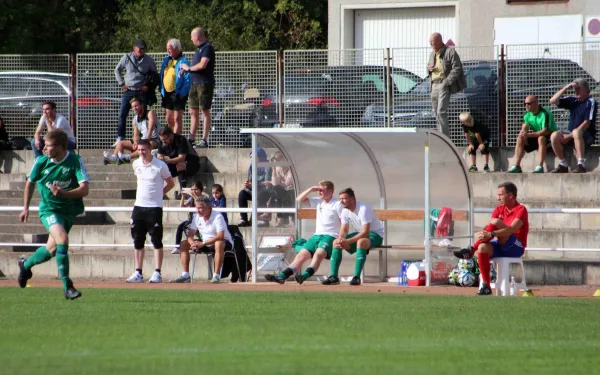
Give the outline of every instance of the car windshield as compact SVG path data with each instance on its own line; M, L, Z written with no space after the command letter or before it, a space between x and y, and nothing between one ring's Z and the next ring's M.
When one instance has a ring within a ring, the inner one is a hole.
M328 86L331 87L333 80L331 75L324 73L320 74L308 73L306 74L296 74L286 75L284 79L286 93L287 95L308 94L320 93L326 90Z

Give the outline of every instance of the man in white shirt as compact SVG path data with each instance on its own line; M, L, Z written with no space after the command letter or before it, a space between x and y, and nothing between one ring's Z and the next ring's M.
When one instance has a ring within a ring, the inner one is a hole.
M383 242L384 230L383 223L378 219L374 210L370 205L356 201L355 195L353 189L348 188L341 191L339 195L340 201L344 208L341 215L341 227L338 238L333 243L334 248L330 265L331 269L330 277L322 284L329 285L339 284L338 273L342 258L342 248L351 254L356 253L356 259L354 275L350 282L350 285L360 285L361 281L360 276L364 267L369 249L380 246ZM354 231L348 235L350 225Z
M330 259L332 253L333 243L340 230L340 218L342 207L339 201L333 197L334 189L334 184L330 181L321 181L318 186L314 186L301 193L296 199L297 203L308 204L312 207L316 207L316 230L314 235L303 245L296 246L297 255L289 267L277 275L271 274L265 276L266 280L283 284L292 274L296 273L295 278L298 283L301 284L315 273L323 259ZM301 275L296 272L312 256L312 260L308 268ZM320 197L307 197L312 192L318 192Z
M188 283L191 281L189 273L190 250L200 252L214 252L214 271L211 283L220 283L220 272L222 268L224 260L224 252L233 250L233 240L222 213L213 210L209 199L206 195L195 199L195 203L197 212L194 216L188 230L187 239L181 242L180 247L180 258L182 270L182 275L170 281L172 283ZM197 230L200 232L202 240L195 240L194 236Z
M39 124L35 132L32 147L35 157L36 158L42 155L45 144L42 135L42 133L45 126L48 132L54 129L59 129L65 132L68 138L67 150L76 150L76 139L69 123L63 115L57 113L56 109L57 107L55 102L48 101L42 104L43 115L40 119Z
M153 283L162 283L161 270L163 258L163 245L162 241L163 233L162 216L163 196L174 187L174 182L166 164L152 155L152 147L149 139L143 139L138 142L138 151L141 157L133 162L132 166L137 179L137 185L136 198L131 219L131 235L134 243L135 263L136 270L131 277L126 280L130 283L143 283L144 279L142 272L146 234L149 234L154 250L156 270L148 282Z

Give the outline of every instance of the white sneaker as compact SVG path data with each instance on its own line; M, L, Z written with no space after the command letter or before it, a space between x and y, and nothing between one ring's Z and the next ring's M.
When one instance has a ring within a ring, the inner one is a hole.
M180 254L180 249L179 247L175 247L172 251L171 254Z
M131 277L126 280L127 283L143 283L144 280L142 275L136 272L134 272Z
M160 273L158 272L154 272L152 276L149 280L149 283L162 283L162 278Z
M214 275L211 281L211 283L220 283L221 279L219 275Z

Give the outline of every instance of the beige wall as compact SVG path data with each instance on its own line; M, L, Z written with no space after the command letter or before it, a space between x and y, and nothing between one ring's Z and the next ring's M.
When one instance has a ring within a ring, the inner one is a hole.
M493 45L493 38L494 18L499 17L546 16L571 14L600 15L600 0L571 0L567 3L531 5L507 5L505 0L368 0L329 0L329 8L328 43L329 49L339 49L354 48L354 9L343 10L344 6L354 7L363 5L367 8L376 7L380 9L397 7L401 5L427 6L436 5L448 5L457 4L458 38L458 44L464 46L474 46Z

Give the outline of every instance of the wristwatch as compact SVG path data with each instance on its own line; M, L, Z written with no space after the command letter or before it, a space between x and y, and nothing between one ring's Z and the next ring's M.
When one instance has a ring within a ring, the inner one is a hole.
M492 240L495 236L496 238L495 232L491 231L493 232L490 232L490 233Z

